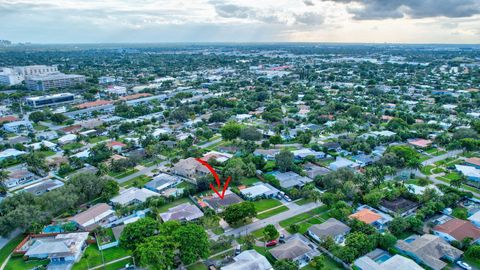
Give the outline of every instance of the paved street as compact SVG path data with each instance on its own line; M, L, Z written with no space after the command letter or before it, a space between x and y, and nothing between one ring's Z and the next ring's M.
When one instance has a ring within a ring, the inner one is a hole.
M430 165L438 161L446 159L450 157L457 156L463 152L463 150L452 150L454 151L450 151L442 155L436 156L422 162L422 166L425 166Z
M220 138L214 140L198 146L198 147L202 149L205 148L210 147L210 146L220 142L222 141L222 140L221 136Z

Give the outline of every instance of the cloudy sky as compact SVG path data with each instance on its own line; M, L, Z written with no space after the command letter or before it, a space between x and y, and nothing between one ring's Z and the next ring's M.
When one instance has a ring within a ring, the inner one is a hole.
M55 43L143 42L269 42L290 41L313 42L438 43L480 43L480 0L105 0L101 1L85 0L0 0L0 39L7 39L16 42Z

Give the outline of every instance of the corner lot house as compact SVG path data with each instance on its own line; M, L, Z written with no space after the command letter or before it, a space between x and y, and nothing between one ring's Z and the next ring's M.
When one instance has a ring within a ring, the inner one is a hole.
M111 206L105 203L101 203L95 205L84 211L68 219L74 222L79 228L83 230L90 231L94 229L99 226L106 224L112 219L113 219L116 211L113 211Z
M379 230L383 230L393 218L387 214L381 212L367 205L363 205L359 207L358 207L356 212L348 217L353 218L361 221L367 224L369 224L373 226Z
M376 249L354 261L354 265L360 270L399 270L403 269L414 270L422 270L424 269L412 260L403 256L397 254L392 257L388 253L380 249Z
M326 221L320 224L316 224L311 226L307 231L309 235L313 238L318 241L323 241L328 237L332 237L337 244L343 243L345 237L350 231L350 227L339 221L334 218L331 218Z
M468 237L473 239L472 243L480 242L480 229L475 226L469 221L453 218L442 224L436 225L433 229L434 234L441 237L449 242L456 240L457 241L461 241Z
M41 259L50 259L49 269L70 269L72 264L79 260L86 246L86 242L89 232L81 232L79 233L55 234L35 235L29 236L20 244L21 246L14 251L14 254L22 254L30 259L30 258Z
M437 236L429 234L425 234L421 236L412 236L404 240L399 240L395 246L401 253L410 257L419 263L422 263L435 270L440 270L447 266L447 263L442 260L454 261L461 257L463 253L462 251L450 245L444 240Z
M254 250L246 250L241 253L233 258L234 262L221 268L223 270L273 270L273 268L266 258Z
M199 208L192 204L188 203L184 203L171 208L166 212L160 214L161 217L164 222L171 220L188 221L194 220L199 218L203 216L204 214Z
M127 205L143 203L150 197L157 196L159 196L159 194L150 190L145 188L141 188L141 189L134 187L132 187L127 189L120 192L121 193L110 200L110 201L115 204L119 204L123 206Z
M297 233L291 236L285 243L274 248L270 250L271 255L278 260L288 259L293 261L297 263L300 269L306 265L316 256L320 254L315 245L302 235Z

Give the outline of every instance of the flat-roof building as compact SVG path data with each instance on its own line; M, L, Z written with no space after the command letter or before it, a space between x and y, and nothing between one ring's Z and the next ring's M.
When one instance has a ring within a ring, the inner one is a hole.
M60 94L44 95L45 96L27 97L26 99L26 103L30 106L37 108L47 106L54 106L73 102L75 100L75 96L73 94L69 93L58 93Z
M42 91L47 90L54 88L64 88L74 86L78 84L81 84L86 82L85 76L81 75L71 74L55 73L50 74L38 75L28 76L25 81L26 85L29 90L38 90Z

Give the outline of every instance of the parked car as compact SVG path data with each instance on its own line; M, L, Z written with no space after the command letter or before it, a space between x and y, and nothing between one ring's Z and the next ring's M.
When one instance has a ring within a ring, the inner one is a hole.
M456 262L457 265L463 269L470 270L473 268L465 262L459 260L459 261Z
M279 239L279 243L285 243L285 235L281 234L283 235L280 235Z
M241 252L241 247L239 244L235 249L235 256L239 255Z
M277 241L275 240L273 240L266 243L267 248L268 247L276 246L277 245Z
M291 202L292 201L291 198L289 198L286 194L284 197L287 202Z

